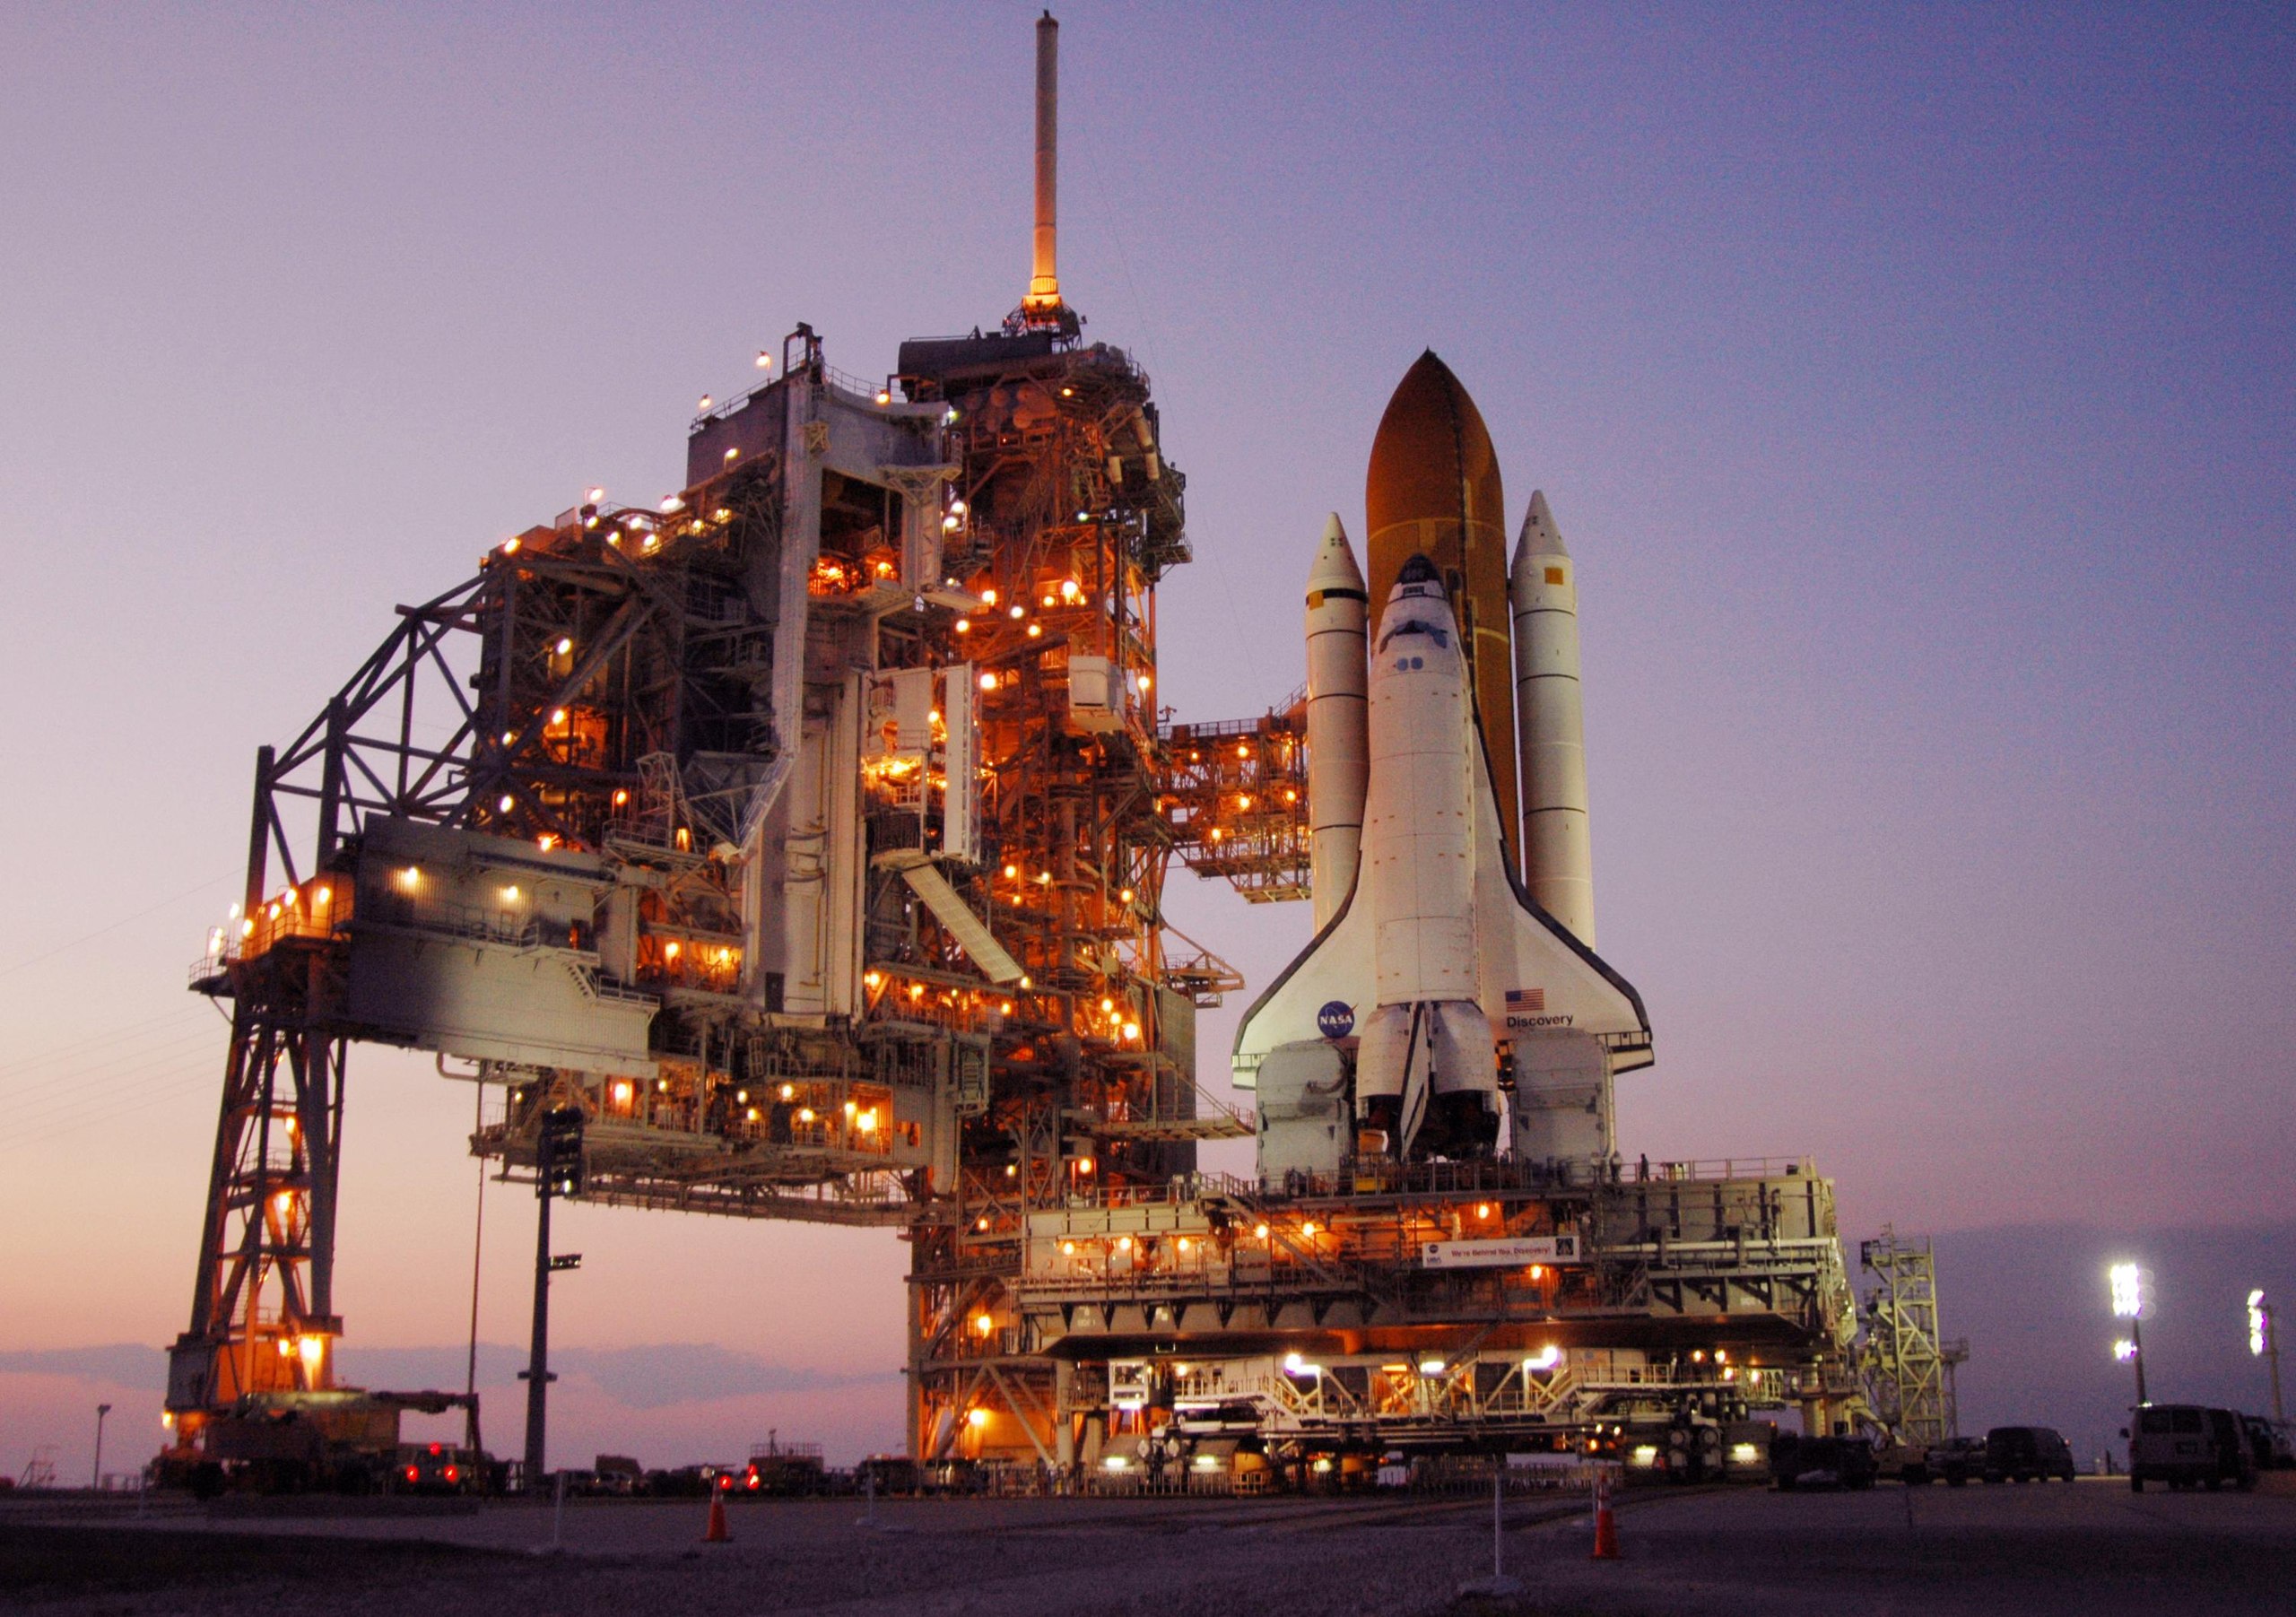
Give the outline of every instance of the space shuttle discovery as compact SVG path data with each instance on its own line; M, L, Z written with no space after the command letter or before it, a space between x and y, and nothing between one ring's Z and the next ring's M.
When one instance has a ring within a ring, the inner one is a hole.
M1429 353L1398 390L1372 454L1372 509L1387 513L1387 532L1455 536L1465 553L1439 561L1421 549L1400 560L1383 601L1371 600L1337 517L1332 517L1308 578L1309 778L1317 936L1244 1016L1233 1051L1238 1084L1257 1089L1263 1179L1340 1170L1349 1159L1471 1159L1502 1153L1570 1174L1613 1154L1611 1079L1651 1061L1648 1021L1635 989L1595 953L1572 567L1544 497L1535 494L1511 568L1471 548L1493 543L1457 515L1497 497L1486 437L1479 465L1439 464L1466 436L1407 419L1413 398L1473 413L1451 373ZM1480 709L1492 620L1512 628L1513 711L1493 722ZM1476 578L1505 576L1507 612L1465 599ZM1408 505L1378 485L1402 462ZM1501 813L1517 803L1517 751L1522 758L1519 824ZM1471 476L1489 479L1480 502L1464 486ZM1517 831L1526 868L1514 865ZM1395 435L1418 454L1398 456Z

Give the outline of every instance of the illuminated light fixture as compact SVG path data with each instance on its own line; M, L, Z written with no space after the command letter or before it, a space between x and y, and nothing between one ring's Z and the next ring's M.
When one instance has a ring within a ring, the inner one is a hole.
M1049 871L1040 872L1037 879L1039 884L1048 886L1051 884L1053 878L1052 874Z
M1041 597L1040 605L1048 610L1055 606L1055 597L1049 595Z
M507 903L515 904L520 901L522 896L520 888L514 883L503 887L500 891L503 900Z
M500 812L506 813L512 812L515 807L515 799L511 795L506 794L498 800L498 807Z
M1088 1176L1093 1173L1095 1169L1094 1161L1090 1155L1078 1159L1077 1167L1080 1174Z
M1728 1357L1726 1350L1718 1348L1715 1352L1714 1357L1717 1363L1725 1364L1728 1363Z
M516 731L505 731L502 735L502 744L506 746L513 744L516 740Z
M1446 1361L1439 1358L1426 1358L1418 1361L1418 1372L1425 1376L1438 1375L1443 1372Z
M1072 602L1080 598L1083 593L1080 586L1073 579L1063 579L1057 589L1062 598Z
M961 634L968 633L971 626L969 619L961 617L955 621L953 627L954 632Z
M1013 1013L1014 1007L1012 1001L1003 1001L1000 1005L1000 1013L1008 1016Z
M951 501L949 509L952 513L961 516L968 510L967 502L961 498L958 498ZM952 415L955 414L952 410Z
M2247 1295L2246 1305L2248 1350L2252 1356L2261 1357L2274 1352L2272 1337L2273 1314L2263 1290L2254 1289Z
M1075 1251L1075 1243L1072 1240L1063 1240L1060 1244L1060 1250L1063 1256L1074 1256Z
M1631 1456L1631 1463L1638 1467L1648 1468L1655 1465L1658 1450L1655 1445L1645 1444L1633 1447Z
M1178 1251L1183 1254L1192 1250L1192 1243L1189 1238L1183 1236L1177 1238L1176 1245Z
M756 368L762 369L770 369L772 362L771 356L769 351L761 350L756 356L755 364Z
M1287 789L1284 794L1284 800L1286 804L1292 804L1297 801L1297 790Z
M1003 868L1003 874L1008 879L1017 877L1019 874L1017 866L1012 864L1007 864Z
M670 941L665 944L665 958L669 961L676 961L682 952L682 944L675 941Z
M747 1108L745 1115L747 1121L753 1123L760 1121L761 1114L759 1108L753 1106Z
M1214 843L1221 841L1223 837L1223 832L1218 826L1210 830L1208 833L1208 840Z
M1296 1375L1305 1373L1306 1364L1302 1355L1296 1352L1286 1353L1283 1361L1283 1368L1287 1373Z
M966 1417L968 1424L973 1430L978 1430L985 1427L990 1420L990 1412L984 1407L975 1406L969 1411Z
M1144 693L1150 691L1152 687L1152 680L1151 675L1145 673L1142 673L1136 676L1136 682L1139 691Z
M1490 1203L1479 1203L1476 1208L1476 1214L1478 1219L1488 1220L1492 1214L1493 1209Z
M1134 1244L1133 1239L1129 1235L1119 1237L1117 1245L1117 1250L1125 1253L1129 1253L1133 1248Z
M817 1114L810 1108L802 1108L797 1114L797 1120L800 1124L810 1125L816 1121Z
M750 1099L749 1092L746 1089L741 1089L736 1091L736 1100L737 1103L746 1104Z
M1319 1226L1313 1221L1308 1221L1301 1225L1301 1232L1303 1236L1311 1239L1319 1232Z
M706 393L699 397L698 410L705 412L711 408L714 401L711 396Z
M1126 1456L1120 1455L1109 1455L1103 1458L1102 1465L1104 1469L1112 1473L1120 1473L1128 1469L1129 1462Z
M538 850L546 853L555 848L556 837L552 833L542 833L537 838Z
M864 1134L874 1133L878 1123L878 1111L874 1107L860 1109L856 1118L856 1126Z
M993 673L983 673L978 679L978 688L984 691L994 691L997 687L997 678Z
M779 1100L785 1102L793 1100L796 1093L794 1084L785 1082L780 1085L778 1092Z
M726 462L730 463L738 457L739 450L737 447L729 447L724 453L723 458Z
M1254 1232L1257 1239L1265 1240L1270 1234L1270 1226L1263 1222L1256 1225Z
M2119 1263L2110 1266L2108 1276L2112 1313L2116 1317L2138 1318L2144 1313L2144 1274L2139 1266L2132 1263Z
M1018 1171L1017 1165L1007 1163L1004 1169L1004 1175L1008 1179L1016 1178Z
M631 1085L626 1081L617 1081L613 1086L613 1099L617 1104L627 1104L631 1100L632 1093Z
M556 642L554 649L557 656L563 656L570 655L573 648L573 642L570 637L562 637Z
M852 1117L858 1111L858 1102L848 1099L844 1103L844 1112L848 1118Z
M953 533L961 526L961 521L957 517L951 515L944 517L943 527L944 533Z
M2137 1351L2135 1343L2128 1339L2118 1339L2113 1344L2112 1352L2116 1361L2124 1363L2131 1362L2136 1358Z
M680 497L674 495L665 498L658 503L658 509L664 515L674 514L684 509L685 502Z
M1558 1345L1550 1343L1523 1361L1524 1369L1529 1371L1546 1371L1553 1369L1561 1361L1561 1351Z
M868 987L874 989L881 986L883 980L883 974L873 969L865 973L864 981Z
M1100 1003L1100 1007L1103 1013L1112 1012L1114 1008L1114 1003L1112 999L1108 997L1103 997Z
M875 402L881 406L889 404L891 401L891 389L880 387L875 396Z
M587 493L587 501L594 504L601 501L604 499L605 491L603 487L591 487Z
M977 1219L976 1227L978 1231L985 1232L990 1228L990 1221L985 1214Z
M669 1082L665 1079L657 1080L657 1091L662 1093L666 1093L669 1089Z
M1008 616L1014 620L1018 620L1025 616L1024 607L1016 603L1008 609Z
M1024 974L1019 979L1019 987L1024 991L1032 988L1032 981L1030 976Z
M1123 1026L1123 1035L1126 1041L1137 1041L1141 1036L1141 1027L1137 1022L1126 1021Z
M522 541L517 535L504 541L500 548L504 554L515 554L521 547Z
M993 1334L995 1327L993 1316L984 1313L975 1317L973 1323L976 1333L985 1337Z
M986 605L994 606L998 603L998 592L993 587L986 587L978 592L979 598Z
M1248 795L1239 795L1238 801L1238 806L1240 811L1248 811L1251 808L1253 800Z
M1135 895L1132 889L1126 888L1120 891L1119 897L1120 902L1127 904L1133 902Z
M553 710L551 722L555 726L564 726L569 721L570 714L568 709L561 708Z

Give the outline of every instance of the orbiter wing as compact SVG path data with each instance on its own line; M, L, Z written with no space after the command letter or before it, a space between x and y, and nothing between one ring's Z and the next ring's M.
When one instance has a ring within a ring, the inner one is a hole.
M1591 1034L1611 1049L1613 1073L1632 1070L1651 1063L1648 1023L1639 996L1631 985L1535 904L1523 889L1505 858L1489 760L1476 741L1475 945L1481 1003L1495 1038L1505 1041L1529 1032ZM1351 1037L1375 1005L1374 939L1376 928L1359 866L1355 885L1332 920L1248 1010L1239 1028L1231 1061L1238 1087L1253 1088L1259 1062L1271 1049L1293 1041Z

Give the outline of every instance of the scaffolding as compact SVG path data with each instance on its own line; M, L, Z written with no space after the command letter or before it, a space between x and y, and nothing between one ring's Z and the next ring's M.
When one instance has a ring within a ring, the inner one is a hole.
M1959 1436L1955 1371L1970 1352L1966 1340L1947 1341L1940 1333L1934 1255L1929 1239L1900 1238L1886 1224L1877 1238L1860 1243L1860 1266L1876 1278L1863 1301L1863 1332L1857 1345L1857 1362L1873 1417L1898 1444L1920 1450Z

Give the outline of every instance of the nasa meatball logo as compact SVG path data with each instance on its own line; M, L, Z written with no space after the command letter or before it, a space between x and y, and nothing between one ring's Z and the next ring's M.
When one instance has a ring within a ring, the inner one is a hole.
M1352 1033L1354 1024L1354 1015L1351 1005L1344 1002L1335 1000L1325 1004L1317 1013L1317 1025L1321 1034L1328 1039L1344 1039Z

